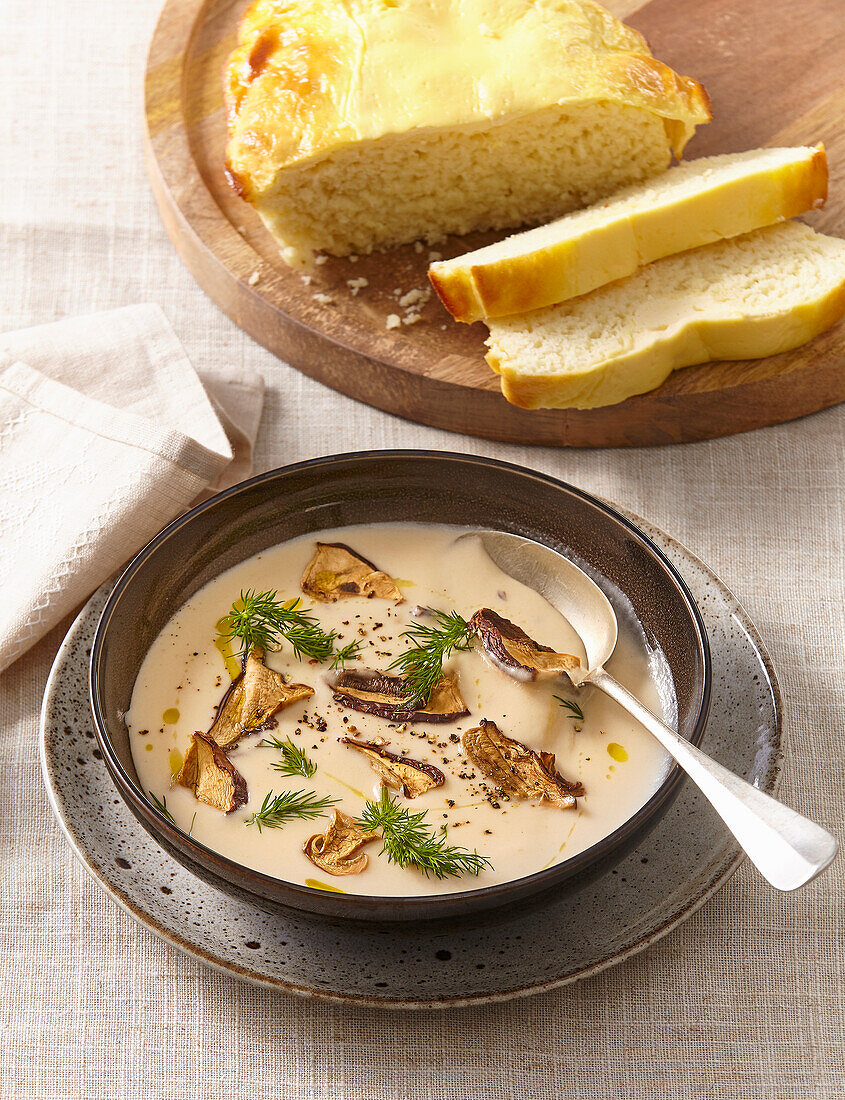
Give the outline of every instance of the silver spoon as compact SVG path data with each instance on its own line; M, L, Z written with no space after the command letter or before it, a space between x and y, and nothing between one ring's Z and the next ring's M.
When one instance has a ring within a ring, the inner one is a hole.
M616 645L618 629L615 612L602 591L579 567L547 547L510 533L485 531L461 536L460 539L477 538L492 561L505 573L541 594L571 625L583 643L586 655L586 667L569 675L575 685L590 683L611 697L655 737L705 795L756 867L773 886L784 891L794 890L813 880L833 861L838 849L838 842L828 831L783 805L723 767L670 728L604 669Z

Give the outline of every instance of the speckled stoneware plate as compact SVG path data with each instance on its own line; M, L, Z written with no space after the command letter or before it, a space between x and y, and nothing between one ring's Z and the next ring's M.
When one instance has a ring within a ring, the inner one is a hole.
M274 911L257 900L235 900L201 881L166 854L136 821L114 787L96 743L88 699L88 663L93 633L110 588L105 586L92 597L72 627L57 656L45 693L41 724L42 769L51 804L71 847L98 884L144 926L176 947L233 976L282 991L343 1003L399 1008L432 1008L501 1000L545 990L597 973L654 943L698 909L733 873L743 857L717 817L690 783L639 847L609 874L577 892L564 885L556 894L476 916L421 925L349 925L302 914ZM722 763L771 793L777 785L782 751L780 698L773 670L754 626L733 596L701 562L668 536L635 517L630 517L667 555L688 584L704 618L712 650L714 695L702 747Z

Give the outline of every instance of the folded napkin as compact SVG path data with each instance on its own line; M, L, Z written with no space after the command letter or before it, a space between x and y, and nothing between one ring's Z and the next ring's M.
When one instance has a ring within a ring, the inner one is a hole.
M0 671L7 666L83 600L172 519L205 492L227 487L249 475L263 399L263 380L255 371L230 369L198 375L160 308L145 304L0 335Z

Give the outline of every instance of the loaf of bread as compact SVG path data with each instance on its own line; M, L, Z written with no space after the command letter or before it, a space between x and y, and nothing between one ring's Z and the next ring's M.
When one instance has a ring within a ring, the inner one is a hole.
M661 259L626 278L569 301L537 311L489 321L488 362L501 376L502 393L512 403L527 408L590 408L609 405L658 387L673 370L707 361L753 359L780 353L804 344L845 316L845 241L820 235L801 223L786 222Z
M673 153L680 155L696 126L709 120L709 100L701 85L653 59L643 37L588 0L255 0L241 23L237 47L223 70L228 119L227 172L233 188L257 210L291 264L307 264L316 250L344 256L422 238L432 241L445 234L537 224L665 171Z
M823 205L827 194L827 163L823 145L812 147L765 149L698 159L672 168L655 179L627 188L603 202L465 255L431 265L428 276L449 312L459 321L472 322L482 318L525 312L566 300L633 273L639 267L660 258L769 225Z

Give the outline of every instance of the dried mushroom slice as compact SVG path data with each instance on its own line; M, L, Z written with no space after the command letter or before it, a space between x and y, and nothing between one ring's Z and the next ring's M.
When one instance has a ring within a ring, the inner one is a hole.
M318 543L316 552L304 572L301 581L302 591L322 602L333 602L354 596L375 597L402 603L404 596L389 575L380 570L371 562L357 554L347 545L340 543Z
M455 675L444 674L434 687L427 704L416 712L416 719L443 722L451 722L470 713L460 693Z
M554 753L537 753L522 743L503 734L493 722L482 720L481 725L464 733L462 742L465 753L484 775L506 794L519 799L545 799L561 809L576 806L576 796L583 796L585 792L582 783L566 781L556 769Z
M232 747L243 735L263 729L278 711L314 694L313 689L303 684L288 684L282 675L268 668L264 662L264 652L255 646L249 651L243 672L230 686L220 703L217 715L207 734L222 748Z
M515 678L526 681L535 680L539 676L553 676L567 673L580 666L580 659L576 656L557 652L536 642L518 626L490 609L484 608L477 611L470 620L470 626L477 632L487 656L500 669Z
M247 783L222 750L210 736L197 731L192 737L191 745L176 780L179 784L193 791L197 799L227 814L248 802Z
M363 741L348 737L342 737L341 742L357 750L366 756L371 766L387 786L394 790L402 792L406 798L413 798L439 786L445 782L445 774L433 765L391 753L384 747L376 743Z
M308 839L303 846L303 850L308 859L323 871L331 875L338 876L362 873L368 863L368 855L361 850L364 845L379 838L379 833L363 830L352 818L340 811L334 810L325 834L315 834Z
M377 670L362 669L358 670L345 670L330 678L335 701L360 712L373 714L394 721L423 721L441 723L452 722L469 713L454 676L444 675L436 684L427 703L420 705L409 701L409 694L404 677L391 675Z

